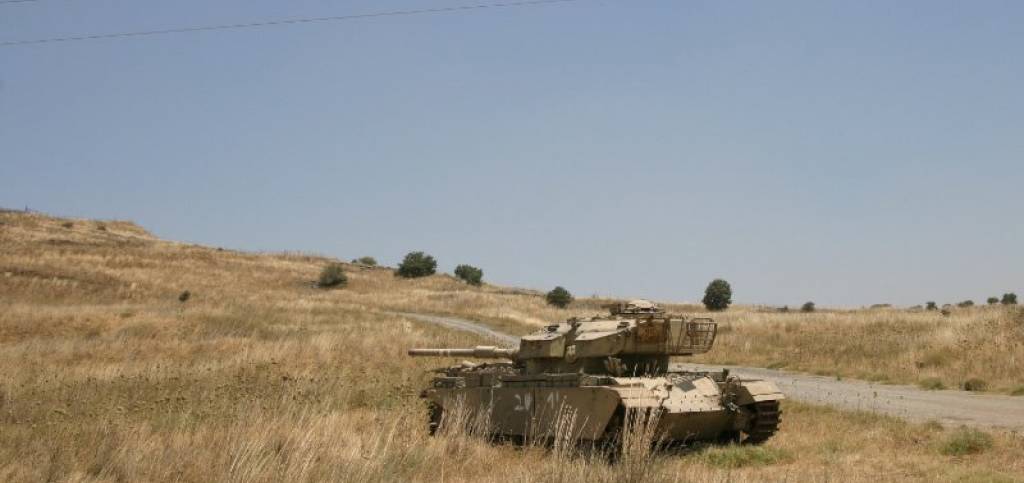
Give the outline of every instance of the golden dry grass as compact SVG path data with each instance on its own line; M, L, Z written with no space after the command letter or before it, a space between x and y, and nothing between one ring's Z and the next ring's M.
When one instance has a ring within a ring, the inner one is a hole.
M1018 434L993 433L993 447L976 454L948 456L941 453L955 429L905 423L891 419L786 403L782 433L763 448L701 448L685 453L655 453L614 465L587 451L497 445L458 433L427 437L424 409L416 395L429 379L428 369L451 361L406 358L403 351L410 346L472 345L479 342L471 337L386 314L390 310L419 310L483 317L522 329L534 319L563 318L565 313L544 307L538 296L495 287L471 289L446 277L409 281L394 279L387 270L350 270L348 289L325 291L310 286L326 259L294 254L248 254L156 240L130 223L77 221L68 229L62 219L0 212L0 454L0 481L499 481L829 481L924 480L1013 481L1024 476L1024 442ZM182 304L176 297L186 288L194 295ZM739 321L728 321L734 333L743 333Z
M745 309L714 314L720 325L721 332L713 351L695 359L702 362L768 367L882 382L917 384L922 386L960 388L967 380L980 379L986 382L988 391L1015 393L1024 387L1024 310L995 306L957 309L948 317L937 312L885 309L810 313L766 313Z

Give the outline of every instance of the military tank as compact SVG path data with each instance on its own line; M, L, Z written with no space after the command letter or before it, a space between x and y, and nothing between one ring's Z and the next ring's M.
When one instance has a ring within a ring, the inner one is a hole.
M680 370L669 363L672 356L688 356L710 351L717 333L717 324L711 319L668 314L651 302L639 300L610 306L610 315L583 319L573 318L522 337L518 349L487 346L459 349L409 349L410 356L460 357L496 360L484 363L467 362L441 369L421 396L429 402L429 431L433 434L447 421L446 413L457 408L482 418L487 433L521 438L542 437L570 438L599 442L617 439L633 415L643 415L656 426L650 435L662 442L688 443L701 441L761 444L778 431L781 413L779 402L785 397L771 381L740 378L727 371L701 372Z

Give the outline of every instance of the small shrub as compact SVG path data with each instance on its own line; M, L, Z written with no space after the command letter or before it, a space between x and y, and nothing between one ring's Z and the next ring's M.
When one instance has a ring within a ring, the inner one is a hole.
M561 286L557 286L545 295L547 303L555 307L564 308L568 306L573 300L573 298L570 292Z
M947 317L951 315L951 312L949 308L943 308L940 312L942 316L947 316Z
M931 311L937 310L938 308L936 302L932 301L927 301L926 304L925 309Z
M975 305L973 301L974 300L966 300L961 302L960 302L956 305L961 308L966 308L971 307Z
M373 257L369 256L364 256L358 258L354 260L354 263L366 266L377 266L378 264L377 260Z
M986 301L988 305L995 305L999 303L1001 300L997 297L989 297Z
M970 378L965 381L961 384L961 388L965 391L984 391L987 387L987 382L982 379L978 378Z
M72 229L74 225L74 223L69 221L68 222L64 222L61 226L66 229Z
M364 256L353 260L353 263L361 265L374 267L378 265L378 263L374 257L368 256Z
M732 293L730 284L726 281L722 279L714 279L706 288L704 297L702 301L708 311L719 311L727 309L732 302Z
M325 266L321 272L316 285L321 288L331 288L342 287L347 284L347 277L344 272L341 264L336 263L332 263Z
M1017 305L1017 294L1010 292L1012 293L1005 293L1002 297L1001 304L1006 305Z
M415 278L429 276L435 273L437 264L435 258L420 251L408 253L399 266L396 275L406 278Z
M783 463L792 460L791 455L783 449L765 446L730 445L729 446L708 448L702 455L703 462L711 467L723 469L735 469L745 467L770 465L778 463Z
M923 389L930 390L941 390L946 388L942 381L938 378L931 377L923 379L918 382L918 386Z
M189 290L184 290L186 291L181 292L178 297L179 302L184 303L188 301L191 297L191 294Z
M814 302L809 301L805 303L804 303L801 308L801 312L808 313L814 312L816 309Z
M107 226L104 224L101 223L96 226L96 230L106 232L107 230Z
M993 438L988 434L980 430L968 428L960 428L952 433L941 446L940 450L942 454L950 456L960 456L980 453L990 449L993 445Z
M782 313L786 313L790 312L790 307L789 309L788 305L777 309L777 312Z
M455 268L454 273L458 278L474 286L478 286L482 284L483 271L476 267L464 264L460 264Z

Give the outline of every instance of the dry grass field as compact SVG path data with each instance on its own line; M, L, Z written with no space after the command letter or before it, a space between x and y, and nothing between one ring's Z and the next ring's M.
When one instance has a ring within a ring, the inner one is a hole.
M1024 481L1024 439L1021 435L912 424L868 414L843 412L787 402L781 434L764 447L705 447L673 452L632 451L615 465L586 448L515 447L456 433L427 437L424 409L416 394L430 377L428 369L452 361L405 358L406 347L478 344L472 336L388 315L387 311L421 311L474 317L516 332L571 313L598 313L600 301L584 300L569 312L546 308L538 294L498 287L470 288L442 275L419 280L398 280L387 270L348 266L349 287L325 291L311 286L326 259L298 254L250 254L158 240L131 223L73 220L0 212L0 481L806 481ZM970 343L985 344L973 358L955 351L940 364L928 363L912 377L933 375L954 384L963 374L979 372L997 391L1012 387L1012 371L1021 357L1019 320L1012 313L979 310L942 319L936 315L895 312L801 315L759 314L749 309L719 315L726 327L719 348L709 357L743 363L784 363L787 368L813 370L832 353L834 367L854 376L853 367L895 379L929 352L971 335ZM909 355L892 346L870 348L878 331L899 333ZM754 347L762 338L776 343L771 351ZM996 345L1000 337L1018 345ZM886 322L909 326L886 329Z
M915 384L927 389L962 388L968 381L986 391L1024 396L1024 310L999 306L956 309L948 316L932 311L915 312L893 309L818 312L809 314L795 313L764 313L743 309L714 315L720 323L721 334L714 350L695 359L707 363L736 363L750 366L775 368L880 382Z

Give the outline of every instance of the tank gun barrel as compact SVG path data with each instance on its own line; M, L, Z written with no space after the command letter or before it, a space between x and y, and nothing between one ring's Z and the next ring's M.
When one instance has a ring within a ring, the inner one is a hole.
M486 358L514 358L518 350L507 348L501 348L494 346L477 346L473 348L443 349L432 349L416 348L408 350L408 356L445 357L463 357Z

